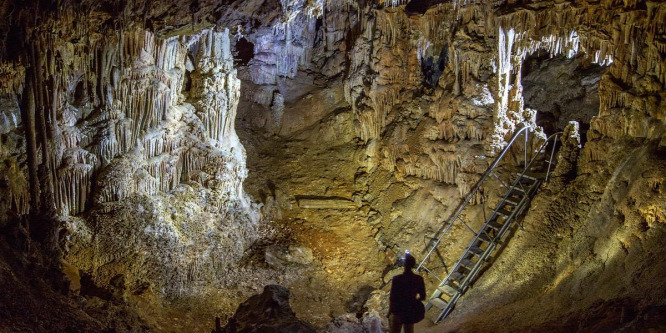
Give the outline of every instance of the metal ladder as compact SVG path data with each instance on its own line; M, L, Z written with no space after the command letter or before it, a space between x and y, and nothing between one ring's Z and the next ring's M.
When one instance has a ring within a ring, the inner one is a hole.
M528 160L529 134L534 131L532 127L525 126L514 133L508 144L496 158L473 188L465 197L432 238L424 250L427 254L418 266L417 271L424 270L433 275L440 283L426 304L426 310L434 308L440 311L434 320L436 324L446 317L453 309L460 298L480 274L481 270L494 251L509 240L502 241L520 215L527 209L532 198L536 193L541 184L548 179L557 143L557 138L562 132L554 134L547 138L539 148L533 152L534 156ZM426 268L426 263L436 255L446 270L446 264L438 248L453 226L457 222L461 223L475 235L443 279L439 278L434 269ZM505 190L504 194L482 225L477 231L473 230L468 223L464 221L462 217L484 184L491 179L496 179ZM524 160L521 171L516 173L512 181L508 182L502 180L495 171L498 165L507 154L520 136L524 136L525 149ZM529 171L538 157L546 153L547 145L552 141L552 148L549 159L544 160L547 164L546 173L533 173Z

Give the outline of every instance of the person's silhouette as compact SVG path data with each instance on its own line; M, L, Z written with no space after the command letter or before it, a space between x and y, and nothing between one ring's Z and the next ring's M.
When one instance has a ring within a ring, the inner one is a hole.
M422 301L426 297L424 281L422 277L413 273L412 270L416 265L416 260L408 252L405 257L404 272L393 277L390 295L390 302L388 315L390 319L390 333L400 333L403 327L405 333L414 333L414 324L423 319L424 315L424 308Z

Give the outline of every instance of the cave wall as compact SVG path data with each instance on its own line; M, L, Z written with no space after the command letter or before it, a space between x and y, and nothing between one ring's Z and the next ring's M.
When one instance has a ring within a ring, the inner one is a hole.
M14 3L17 24L24 23L26 50L13 61L7 55L4 66L10 85L3 90L3 161L3 171L7 170L2 197L3 220L17 214L53 214L52 226L62 242L66 262L99 286L119 290L119 294L148 294L160 298L201 295L209 285L222 286L239 283L237 270L222 274L239 260L248 246L259 237L259 209L243 191L243 181L247 176L244 150L234 130L236 110L240 94L240 83L233 65L229 29L208 26L173 35L159 35L142 25L123 21L124 17L114 17L102 4L90 13L75 5L58 7L43 13L44 21L35 26L22 21L20 4ZM25 115L30 107L33 113L43 117L45 125L36 125L37 132L45 131L36 144L38 196L30 197L30 153L26 153L25 138L30 136ZM37 96L31 106L21 100L26 95ZM42 207L30 204L40 197ZM21 78L24 73L35 76L29 80ZM35 2L32 9L42 6Z
M654 146L648 154L659 155L663 147L663 117L659 112L663 94L663 67L657 57L664 7L657 3L585 2L554 4L545 1L532 3L504 2L455 8L447 5L433 6L421 16L406 12L406 6L350 9L350 14L365 13L359 16L324 15L322 26L333 27L344 37L314 55L348 53L338 65L346 70L340 83L334 75L327 87L342 85L349 108L332 107L319 123L304 123L299 131L278 140L282 155L259 149L252 167L266 173L252 180L253 186L269 194L266 184L274 184L277 193L266 202L277 207L279 219L296 222L293 241L313 248L316 256L343 281L365 280L366 276L355 271L354 262L375 257L389 265L405 249L417 251L479 177L493 157L520 124L534 125L543 111L524 107L522 65L533 56L578 61L601 69L591 105L599 108L570 111L582 120L586 136L579 160L559 162L580 170L559 174L555 182L618 167L614 152L621 151L625 141ZM564 212L551 218L578 231L574 237L588 238L588 231L575 226L588 223L584 214ZM530 280L542 265L533 260L531 268L522 262L514 280ZM609 178L590 179L581 176L578 187L568 190L577 193L607 183ZM454 227L451 250L466 243L469 233L462 224ZM519 244L513 249L516 253L501 270L509 270L522 260L520 256L529 245ZM548 306L550 316L565 316L568 305L556 302L559 307ZM552 78L549 88L558 92L576 88ZM520 290L528 300L531 288L544 288L543 284L560 282L546 279ZM433 64L442 64L436 87L429 84ZM592 292L576 309L582 311L601 295ZM573 257L581 251L562 240L562 251ZM489 188L477 203L492 202L495 189ZM464 311L455 327L464 327L472 322ZM479 292L469 305L476 311L485 294ZM373 235L377 248L368 246L362 235L367 232ZM333 127L340 133L336 138L319 134ZM587 211L594 202L582 201L575 208ZM545 219L540 215L525 223L541 224ZM396 271L382 272L385 283ZM529 308L535 305L527 300L516 307ZM641 87L646 82L655 83L649 92ZM560 299L575 298L571 289ZM284 168L275 167L278 161L289 161ZM545 195L541 200L564 200ZM301 110L302 118L309 116L309 109ZM288 108L299 113L297 102ZM640 219L632 219L631 226L640 225ZM611 230L618 226L604 225L599 228ZM595 261L581 254L580 261ZM457 259L451 254L444 254L449 261ZM630 96L631 104L619 96ZM520 326L520 317L511 323ZM326 159L327 155L346 157ZM502 305L520 298L509 298ZM264 157L271 162L257 162ZM574 277L568 283L579 283Z

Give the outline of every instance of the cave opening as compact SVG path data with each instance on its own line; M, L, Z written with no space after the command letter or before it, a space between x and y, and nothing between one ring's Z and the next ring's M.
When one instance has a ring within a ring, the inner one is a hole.
M448 62L448 46L444 45L439 55L427 55L433 48L429 48L426 52L426 55L423 56L421 60L421 69L423 76L423 83L427 88L431 88L436 86Z
M429 1L427 0L411 0L406 6L406 11L409 13L418 13L422 14L426 12L429 6Z
M84 84L84 81L79 81L76 86L72 97L73 97L71 104L76 107L81 107L83 104L87 94Z
M246 66L249 62L254 56L254 44L243 37L236 42L235 55L234 61L236 66Z
M411 0L406 5L405 9L408 14L425 14L430 7L446 2L442 0Z
M563 130L569 121L577 121L580 125L581 142L585 142L592 117L598 115L600 104L598 89L601 78L606 71L607 67L596 64L583 55L570 58L563 56L552 57L544 53L536 53L526 58L522 67L522 82L525 107L537 110L536 121L537 125L542 127L546 133L552 133Z

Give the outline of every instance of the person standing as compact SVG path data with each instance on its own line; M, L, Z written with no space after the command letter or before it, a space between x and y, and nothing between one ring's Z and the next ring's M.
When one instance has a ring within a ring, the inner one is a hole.
M412 270L416 265L416 259L407 253L405 259L404 270L402 274L393 277L391 286L389 311L387 315L390 320L390 333L400 333L403 328L405 333L414 333L414 324L422 320L424 317L425 310L422 301L426 298L424 281L422 277L412 272Z

